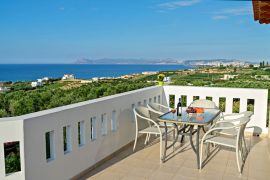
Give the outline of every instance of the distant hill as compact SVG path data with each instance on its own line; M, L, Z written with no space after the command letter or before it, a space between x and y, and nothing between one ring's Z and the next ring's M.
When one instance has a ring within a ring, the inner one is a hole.
M114 59L110 58L96 59L90 59L84 58L82 59L77 59L79 60L75 61L75 64L175 64L191 66L201 66L203 65L216 66L221 64L226 65L232 64L236 65L236 64L240 65L249 64L254 64L254 63L246 61L234 59L222 59L202 60L185 60L165 59Z
M166 59L159 60L153 59L114 59L110 58L96 59L88 59L85 58L81 59L77 59L79 60L75 61L75 64L181 64L181 62L177 61L178 60Z

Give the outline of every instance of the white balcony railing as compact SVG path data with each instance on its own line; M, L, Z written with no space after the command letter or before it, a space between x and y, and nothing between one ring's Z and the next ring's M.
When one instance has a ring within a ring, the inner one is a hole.
M246 111L247 99L254 99L255 103L253 118L249 125L249 131L253 130L257 133L267 133L266 123L267 103L268 91L259 89L214 88L198 87L166 86L162 87L156 86L92 100L48 110L12 118L4 118L0 119L0 156L0 179L31 179L69 179L77 175L118 150L122 147L133 141L135 130L135 126L132 108L139 105L144 105L150 102L159 102L165 104L169 104L169 95L175 95L175 102L182 95L187 96L187 104L193 101L193 96L198 96L202 99L208 96L213 97L213 102L219 103L219 97L226 97L226 113L232 112L232 104L233 98L240 98L240 111ZM20 148L21 171L7 175L5 171L4 152L3 143L19 140ZM50 158L46 157L46 144L45 135L49 131L50 141ZM63 130L67 135L67 149L64 149Z
M233 99L239 99L240 103L239 112L247 111L247 104L248 100L254 100L254 114L246 130L246 131L253 132L257 134L268 133L268 129L266 125L267 123L267 111L268 89L258 89L236 88L227 88L207 87L173 86L164 86L164 95L165 103L169 103L169 96L174 94L175 104L177 104L179 97L183 96L187 96L187 106L193 101L193 96L199 96L200 99L206 99L206 97L211 97L218 107L219 106L220 98L224 98L226 103L225 104L225 114L232 113L233 111Z

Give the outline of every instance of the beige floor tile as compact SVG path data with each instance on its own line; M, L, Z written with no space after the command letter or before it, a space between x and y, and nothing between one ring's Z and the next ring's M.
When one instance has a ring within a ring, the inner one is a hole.
M129 176L140 177L145 178L149 178L151 174L152 175L154 171L155 170L150 169L142 168L135 167L137 168L130 167L130 170L128 174Z
M154 180L161 180L168 179L166 180L173 179L171 178L175 175L173 173L169 173L162 171L163 172L159 171L155 171L154 173L149 176L149 179Z
M199 174L199 171L200 170L191 168L183 167L181 168L180 169L180 170L176 172L176 174L187 177L197 178Z
M173 176L172 180L198 180L197 177L190 177L184 176L180 174L175 174L177 175Z
M236 175L238 176L233 175L235 176L224 174L222 178L222 180L247 180L247 177L246 176Z
M118 154L112 159L86 174L81 180L90 179L107 179L136 180L163 179L168 180L172 179L183 180L205 179L209 180L213 179L214 180L237 180L241 179L246 180L269 180L270 174L270 139L250 136L246 138L247 144L252 148L248 156L241 176L239 173L237 167L235 153L231 148L222 148L218 150L216 154L212 154L202 170L198 170L197 167L196 155L190 147L188 138L187 137L184 144L176 143L175 149L168 150L165 163L160 163L159 154L159 145L158 141L152 142L146 146L143 145L143 142L139 142L137 150L134 154L132 147L125 150Z
M253 178L259 180L269 180L270 178L270 170L264 171L258 170L254 170L250 169L249 171L248 178Z
M122 176L121 180L146 180L149 178L140 177L132 175L127 175L123 177Z
M105 180L118 180L124 177L125 175L126 174L118 173L109 172L105 172L101 174L96 177L96 179ZM93 178L88 178L91 179Z

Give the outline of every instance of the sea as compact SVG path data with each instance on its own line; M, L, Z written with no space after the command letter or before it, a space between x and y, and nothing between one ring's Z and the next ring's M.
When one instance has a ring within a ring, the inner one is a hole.
M174 70L178 70L189 69L192 67L181 65L159 65L141 64L143 65L135 64L0 64L0 81L11 81L15 82L20 81L30 81L45 77L54 78L61 78L65 74L74 74L76 78L83 79L90 79L94 77L117 77L123 75L135 73L139 73L147 71L157 71Z

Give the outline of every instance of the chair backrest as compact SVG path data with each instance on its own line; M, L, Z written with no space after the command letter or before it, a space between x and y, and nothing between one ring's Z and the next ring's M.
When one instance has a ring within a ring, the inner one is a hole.
M169 112L169 107L167 107L163 105L155 103L151 103L147 104L147 106L149 110L150 118L156 122L158 125L159 123L158 118L163 114L167 112Z
M224 115L226 116L225 119L230 120L238 119L244 117L250 118L253 114L253 112L249 111L243 111L245 112L238 113L228 114L228 116ZM241 122L239 121L235 121L234 125L235 124L239 124Z
M241 138L245 137L244 136L244 132L247 124L250 120L250 115L249 117L247 116L243 116L245 117L241 117L239 121L239 122L240 123L235 126L238 127L237 140L237 145L240 146L241 146L241 141L242 143Z
M201 100L196 100L192 102L189 106L190 107L197 107L206 108L215 109L219 109L213 101L208 100L204 99L199 99Z
M148 108L141 106L134 108L133 110L135 118L136 126L137 129L140 130L144 129L152 125L149 121L148 121L143 118L151 119Z
M156 111L158 113L163 114L169 111L169 107L167 107L163 105L156 103L151 103L147 104L148 108L153 111Z
M251 117L254 113L251 111L245 111L240 113L238 113L244 116L245 117Z

